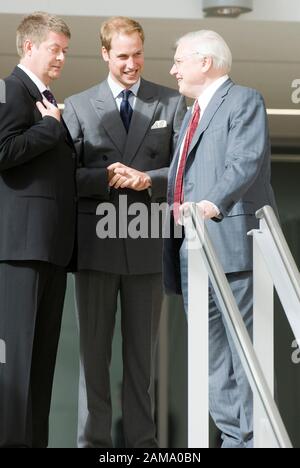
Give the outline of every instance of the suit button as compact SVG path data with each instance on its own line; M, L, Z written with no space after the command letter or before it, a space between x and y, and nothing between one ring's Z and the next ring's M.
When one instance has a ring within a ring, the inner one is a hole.
M103 155L103 160L105 161L109 160L108 159L107 155Z

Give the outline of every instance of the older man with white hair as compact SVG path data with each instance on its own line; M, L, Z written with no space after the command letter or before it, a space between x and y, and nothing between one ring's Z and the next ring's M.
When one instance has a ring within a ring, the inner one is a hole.
M196 101L184 120L169 175L168 200L173 209L172 223L179 223L188 202L196 202L204 219L211 238L223 267L249 334L252 335L252 251L251 238L247 237L247 231L259 227L254 212L267 203L275 208L275 201L270 182L270 149L267 119L263 98L256 90L236 85L228 76L232 60L230 49L222 37L214 31L202 30L184 35L177 43L173 66L170 73L177 79L180 93ZM223 447L241 448L252 447L253 434L252 415L252 392L229 331L223 317L220 305L211 284L209 290L209 355L210 412L216 424L222 432ZM165 272L164 280L167 291L183 295L186 311L188 311L188 258L185 238L182 242L172 239L166 239L164 252Z

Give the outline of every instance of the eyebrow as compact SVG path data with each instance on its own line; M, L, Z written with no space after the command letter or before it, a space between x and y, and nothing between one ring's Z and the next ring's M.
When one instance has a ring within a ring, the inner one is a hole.
M55 47L62 48L64 50L66 50L70 48L68 47L70 46L62 47L58 44L56 43L50 43L49 47Z
M121 52L115 55L118 57L121 56L134 55L138 53L143 53L143 49L139 49L139 50L133 52L133 54L129 54L124 52Z

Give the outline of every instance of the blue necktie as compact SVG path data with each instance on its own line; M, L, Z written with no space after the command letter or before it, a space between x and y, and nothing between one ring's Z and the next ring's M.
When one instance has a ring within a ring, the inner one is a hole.
M129 96L133 93L129 90L123 90L121 94L122 95L122 99L120 107L120 115L124 125L126 132L128 132L132 115L133 111L133 110L129 102Z
M54 96L51 91L47 90L46 90L42 93L46 98L47 100L55 106L58 107L57 102Z

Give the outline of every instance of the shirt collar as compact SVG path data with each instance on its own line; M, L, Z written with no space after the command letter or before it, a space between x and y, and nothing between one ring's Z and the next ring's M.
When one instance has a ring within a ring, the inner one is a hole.
M34 73L22 64L18 64L18 67L22 69L29 77L32 80L39 90L41 94L46 90L49 89Z
M204 90L202 94L198 97L198 101L201 111L201 115L203 115L203 113L208 105L213 96L219 87L230 77L226 74L216 80Z
M114 81L111 76L111 74L109 74L107 79L108 83L109 86L112 92L114 99L116 99L125 88L119 84ZM132 87L128 88L133 94L135 96L137 95L140 85L141 81L140 77L139 79Z

